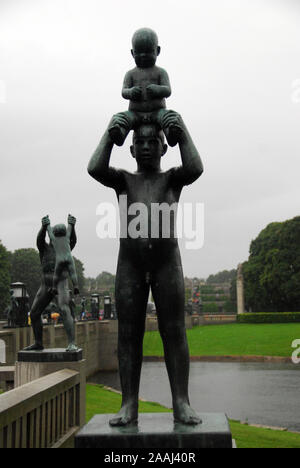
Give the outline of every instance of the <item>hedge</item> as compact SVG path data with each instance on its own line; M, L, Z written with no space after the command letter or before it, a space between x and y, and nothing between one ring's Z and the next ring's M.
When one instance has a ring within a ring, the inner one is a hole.
M205 313L211 314L216 313L216 315L219 311L219 308L217 304L215 303L204 303L203 305L202 312Z
M228 296L222 295L217 296L216 294L214 295L209 295L201 294L201 298L203 302L216 302L221 301L219 302L224 302L228 300Z
M283 313L253 313L237 314L237 322L240 323L285 323L300 322L300 312L287 312Z

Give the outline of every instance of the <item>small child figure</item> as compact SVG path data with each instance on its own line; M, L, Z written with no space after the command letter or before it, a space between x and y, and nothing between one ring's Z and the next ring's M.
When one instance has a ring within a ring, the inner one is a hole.
M177 144L180 131L180 126L175 124L164 128L162 124L162 120L164 115L169 112L166 108L165 98L171 96L171 88L167 72L162 68L155 66L157 57L160 53L160 48L158 45L158 38L156 34L153 30L146 28L142 28L135 32L132 39L132 48L131 53L137 66L125 75L122 92L123 98L129 100L129 110L121 113L126 120L128 126L114 125L108 129L111 138L116 145L122 146L130 130L137 126L141 122L158 123L163 130L166 136L169 145L173 147Z
M74 287L74 294L79 295L78 280L74 260L71 253L70 240L72 232L72 227L69 223L68 228L63 224L58 224L52 229L50 225L50 219L47 225L47 231L51 242L54 248L56 256L55 271L54 271L52 292L57 295L57 287L60 282L66 280L69 274Z

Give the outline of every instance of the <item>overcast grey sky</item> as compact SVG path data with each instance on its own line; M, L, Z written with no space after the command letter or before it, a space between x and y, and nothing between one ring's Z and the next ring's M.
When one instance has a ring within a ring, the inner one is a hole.
M205 206L205 243L201 250L187 252L182 244L183 272L189 276L205 277L220 270L234 268L248 257L249 244L268 223L288 219L299 215L300 133L300 4L298 0L154 0L148 2L141 0L0 0L0 141L1 163L0 239L9 250L34 246L42 215L49 214L53 223L65 221L69 211L78 218L78 244L73 254L84 261L87 276L94 276L104 270L115 272L119 240L99 240L96 235L96 207L101 202L116 202L113 190L103 187L88 176L86 166L112 114L127 108L128 103L120 97L124 73L135 65L130 53L132 32L143 26L151 27L158 33L161 52L157 63L169 72L173 94L167 101L167 106L181 113L203 158L205 173L197 182L183 191L182 202L203 202ZM115 148L112 159L113 165L134 171L134 160L129 156L129 141L121 148ZM179 150L171 148L163 159L164 170L180 163Z

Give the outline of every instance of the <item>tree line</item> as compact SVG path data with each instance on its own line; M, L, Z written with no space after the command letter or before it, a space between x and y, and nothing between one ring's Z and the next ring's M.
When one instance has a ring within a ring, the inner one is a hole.
M300 311L300 216L287 221L270 223L251 243L248 260L243 263L244 283L246 308L255 312L289 312ZM10 283L19 281L25 283L32 303L40 284L41 278L41 269L38 251L32 248L24 249L19 249L13 252L9 252L0 240L0 314L4 311L9 302ZM80 290L85 294L95 292L105 292L105 294L113 294L115 281L115 275L108 272L102 272L95 278L85 278L83 262L74 257L78 276ZM225 270L214 275L210 275L206 281L207 286L216 283L231 283L231 301L236 303L236 269L231 270ZM192 280L185 278L186 291L191 284L203 283L203 280L197 279Z
M251 243L249 251L249 259L243 263L243 267L245 302L246 310L254 312L300 312L300 215L292 219L281 222L274 222L267 225ZM236 270L225 270L214 275L210 275L207 280L207 284L227 282L231 281L231 288L230 293L232 302L236 302Z
M16 282L21 282L25 284L29 295L30 306L38 290L41 283L42 274L39 254L37 250L33 248L18 249L13 252L8 251L0 240L0 315L1 315L9 303L10 292L10 284ZM85 286L84 267L83 263L78 258L74 257L77 274L78 275L79 289L83 291Z
M300 216L283 222L273 222L260 232L257 238L251 242L249 258L243 265L246 307L254 312L289 312L300 311Z

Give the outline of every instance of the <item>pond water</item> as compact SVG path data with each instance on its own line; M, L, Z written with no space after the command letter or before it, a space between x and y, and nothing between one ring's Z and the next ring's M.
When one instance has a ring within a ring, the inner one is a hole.
M192 362L190 368L190 382L189 389L191 404L198 412L225 412L230 418L265 425L285 427L292 431L300 431L300 403L299 399L300 383L300 365L267 363L216 363ZM147 362L143 364L140 389L140 397L146 400L158 402L166 407L172 407L170 389L165 364L158 362ZM94 375L89 381L120 389L119 377L117 372L105 372Z

